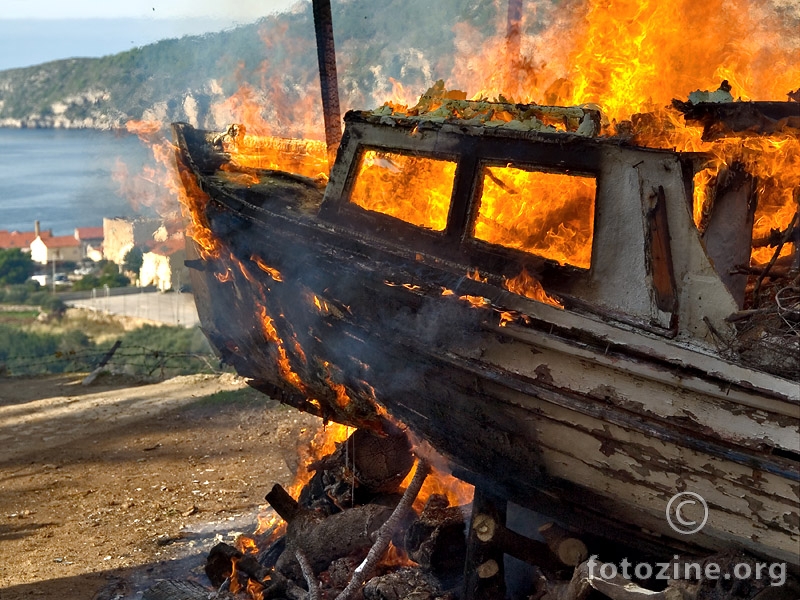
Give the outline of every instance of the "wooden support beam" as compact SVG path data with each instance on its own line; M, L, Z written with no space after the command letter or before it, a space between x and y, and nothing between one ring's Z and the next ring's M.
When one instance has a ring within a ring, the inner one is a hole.
M312 0L316 38L326 141L328 152L329 169L333 165L342 136L341 125L341 115L339 103L337 70L330 0Z
M472 517L468 533L467 552L465 564L464 585L462 596L463 600L493 600L505 597L505 587L503 561L504 552L494 540L493 536L489 536L487 541L482 541L481 537L486 538L486 523L504 524L506 519L506 501L480 488L476 488L473 501Z

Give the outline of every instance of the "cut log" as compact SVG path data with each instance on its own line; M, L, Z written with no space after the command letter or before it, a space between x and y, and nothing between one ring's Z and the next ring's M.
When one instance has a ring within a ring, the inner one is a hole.
M435 494L428 499L419 517L407 529L404 540L404 545L410 558L439 579L448 581L461 576L466 555L466 524L462 507L450 507L446 496Z
M414 463L414 459L409 441L404 433L399 431L391 435L380 436L366 429L358 429L347 440L345 449L357 483L373 493L390 493L396 491L411 469Z
M340 444L333 453L321 459L308 468L317 471L300 494L299 502L302 507L322 511L329 514L360 504L368 504L379 494L396 492L413 465L413 457L406 435L402 432L396 431L388 435L379 435L367 429L359 429L352 434L344 444Z
M302 549L308 559L310 565L315 574L325 569L333 560L350 555L365 555L373 544L376 534L392 513L392 509L384 506L374 505L366 505L347 510L330 516L326 518L312 511L299 511L288 525L286 537L286 549L281 555L276 564L278 570L295 581L304 581L303 576L295 555L297 549Z
M269 568L262 566L253 555L245 555L234 547L224 543L219 543L213 547L209 553L205 567L206 574L213 585L218 588L232 573L232 564L235 559L238 571L262 585L271 578L273 572Z
M472 526L476 536L481 542L495 545L505 553L526 563L540 568L545 571L554 572L563 568L564 563L556 559L555 552L546 544L522 535L505 527L488 514L479 514L473 517Z
M291 496L281 485L276 483L265 498L270 505L281 518L289 524L294 519L298 512L298 502L294 500Z
M473 502L473 512L469 529L462 597L466 600L492 600L505 597L505 585L503 567L503 550L490 537L488 542L480 539L481 519L482 515L494 523L504 523L506 514L506 501L476 487Z
M568 532L556 524L551 522L544 525L539 528L539 532L545 540L547 545L563 564L570 566L577 566L587 559L589 555L586 545L580 540L571 536Z

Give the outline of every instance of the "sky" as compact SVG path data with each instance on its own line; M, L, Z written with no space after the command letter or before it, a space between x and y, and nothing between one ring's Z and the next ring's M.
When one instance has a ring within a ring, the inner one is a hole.
M216 31L255 21L262 17L291 8L298 0L11 0L0 0L0 70L29 66L53 60L76 57L97 57L116 53L163 39Z

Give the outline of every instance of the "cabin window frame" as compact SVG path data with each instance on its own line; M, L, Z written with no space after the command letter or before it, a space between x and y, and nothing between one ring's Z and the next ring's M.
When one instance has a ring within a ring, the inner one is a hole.
M454 208L457 203L457 183L461 166L461 156L455 153L439 153L420 151L394 146L389 147L370 143L359 143L345 184L343 188L339 205L339 220L352 221L366 234L387 234L391 237L403 240L410 239L414 236L445 242L452 237L452 225ZM441 230L435 230L418 225L389 214L364 208L352 201L352 195L364 155L367 151L373 151L453 163L455 166L445 228ZM391 234L395 229L397 234Z
M521 160L514 161L494 156L479 156L476 161L472 193L469 198L469 215L464 228L462 246L464 250L470 253L501 255L520 264L522 268L530 267L537 270L560 270L565 275L589 275L594 264L595 238L599 193L602 181L602 170L576 169ZM484 171L485 167L507 167L532 172L538 172L575 177L591 177L595 183L595 191L591 213L592 233L589 267L582 267L569 263L562 264L556 260L528 251L486 241L475 236L475 229L480 210L483 191Z

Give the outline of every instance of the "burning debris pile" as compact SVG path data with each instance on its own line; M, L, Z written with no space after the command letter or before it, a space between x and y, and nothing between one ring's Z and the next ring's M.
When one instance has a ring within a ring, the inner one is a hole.
M470 487L440 472L424 459L415 458L406 434L397 429L383 436L361 428L336 445L334 451L307 466L312 476L301 489L297 500L277 483L265 497L277 515L260 535L239 537L236 548L221 542L210 551L205 569L211 583L220 593L217 597L303 600L310 598L385 600L412 597L422 600L453 596L446 591L460 587L466 550L466 523L472 491ZM175 598L186 590L185 585L167 581L145 592L145 599ZM197 589L197 597L208 597L209 589Z
M635 565L636 576L618 574L615 564L598 562L597 555L624 561L631 548L622 543L570 531L549 520L538 527L538 540L520 534L502 524L506 506L498 498L481 493L473 499L473 489L434 469L424 458L416 458L407 437L400 429L383 436L361 428L336 445L333 452L307 465L312 475L295 499L277 483L265 497L276 515L253 536L240 535L234 546L220 542L209 551L204 570L212 587L193 581L163 580L144 592L142 600L457 600L494 600L506 597L502 581L504 553L521 561L515 569L529 600L747 600L758 598L789 599L800 590L796 580L774 564L765 576L747 584L721 585L716 580L739 579L743 567L755 573L764 564L742 552L730 551L704 557L673 555L668 563L652 563L670 574L669 581L652 571L640 576L641 564ZM704 579L697 575L709 566L720 569L720 576Z

